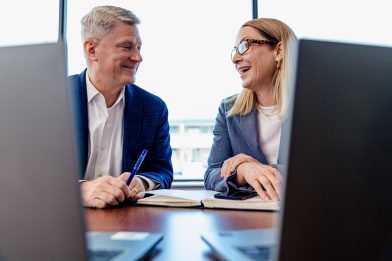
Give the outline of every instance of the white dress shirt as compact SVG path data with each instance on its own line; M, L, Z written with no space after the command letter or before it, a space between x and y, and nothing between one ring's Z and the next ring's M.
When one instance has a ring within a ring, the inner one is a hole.
M121 174L122 152L123 130L123 117L125 104L124 97L124 87L122 90L117 100L111 108L107 108L104 96L95 88L89 79L90 78L86 76L88 107L89 140L88 155L88 161L84 179L88 180L107 175L116 177Z
M111 108L107 108L105 98L94 86L89 79L88 74L87 73L86 82L87 87L88 109L89 141L88 154L88 161L86 171L84 176L84 180L90 180L107 175L117 177L122 174L123 117L124 114L125 102L124 94L125 88L122 89L118 98ZM145 180L149 184L148 190L155 188L157 184L152 180L146 177L137 175L139 177Z

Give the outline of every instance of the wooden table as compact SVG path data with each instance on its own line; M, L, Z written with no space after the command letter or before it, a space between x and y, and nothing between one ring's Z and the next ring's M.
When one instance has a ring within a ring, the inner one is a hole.
M123 207L102 210L92 209L85 209L87 228L88 231L128 231L151 232L159 232L163 234L164 238L157 247L152 260L214 260L210 250L206 244L200 238L200 234L204 232L241 229L264 228L272 228L279 214L272 212L225 210L218 210L195 208L184 208L141 206L121 206Z

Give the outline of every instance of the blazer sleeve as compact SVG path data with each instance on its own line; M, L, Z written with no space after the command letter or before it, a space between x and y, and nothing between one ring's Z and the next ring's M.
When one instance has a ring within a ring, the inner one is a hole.
M220 105L213 132L214 137L213 142L208 160L208 166L205 173L204 180L204 185L206 189L218 191L226 191L228 186L226 180L220 177L221 168L225 160L233 156L233 150L231 144L230 137L228 131L228 127L226 113L228 109L228 102L222 101L221 105Z
M173 171L171 159L172 152L170 144L170 139L168 117L168 111L167 106L163 104L156 131L154 140L150 150L148 154L148 165L144 171L137 174L144 176L153 180L159 183L158 189L170 189L173 178Z

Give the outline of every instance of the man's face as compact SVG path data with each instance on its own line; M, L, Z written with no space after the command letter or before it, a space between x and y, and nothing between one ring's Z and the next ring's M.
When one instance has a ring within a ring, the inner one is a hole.
M106 85L106 87L110 86L117 88L135 82L136 73L139 65L143 59L140 53L141 41L139 34L138 29L135 25L130 25L118 21L113 31L102 38L98 41L95 50L95 54L94 77L96 81Z

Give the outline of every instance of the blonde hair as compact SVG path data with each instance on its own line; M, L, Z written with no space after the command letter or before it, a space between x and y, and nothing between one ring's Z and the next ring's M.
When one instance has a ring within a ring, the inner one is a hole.
M291 58L293 46L296 39L296 36L290 27L284 23L276 19L268 18L260 18L251 20L245 23L241 28L248 26L254 28L270 41L277 42L275 43L281 42L283 45L283 56L279 68L277 68L273 77L274 91L273 93L275 102L277 105L278 112L280 117L283 118L288 106L288 90L287 90L289 71L289 65ZM241 93L232 100L233 106L228 112L228 116L232 116L237 115L244 116L250 113L254 108L256 104L256 95L253 90L243 89Z
M140 20L130 11L123 8L112 6L99 6L94 8L87 14L82 18L81 23L81 34L83 40L94 38L98 39L102 37L111 32L111 31L118 21L126 23L130 25L136 25L140 23Z

